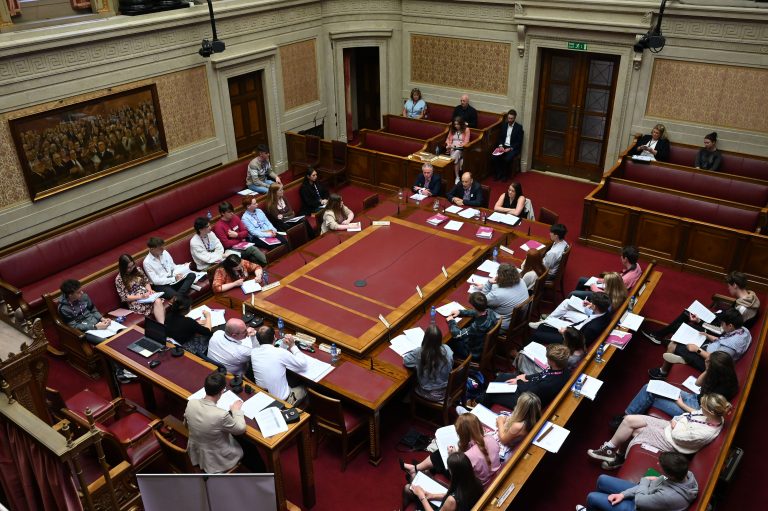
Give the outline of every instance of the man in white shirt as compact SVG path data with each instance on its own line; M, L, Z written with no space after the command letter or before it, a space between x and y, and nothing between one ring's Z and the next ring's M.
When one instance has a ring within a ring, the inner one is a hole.
M186 273L182 271L178 271L174 262L170 254L164 249L164 240L158 237L150 237L147 244L149 251L143 262L143 267L155 290L160 291L164 293L163 297L169 299L179 296L187 295L195 280L195 274L190 272Z
M208 356L212 361L225 367L229 373L242 376L246 371L248 362L251 358L252 338L257 333L253 328L249 327L241 320L233 318L227 321L224 331L216 331L209 340L208 351Z
M190 250L193 261L195 263L197 271L202 271L222 261L225 254L225 250L220 240L211 231L209 220L204 217L199 217L194 221L194 226L196 233L190 240Z
M292 405L304 399L306 392L305 388L300 384L290 385L287 377L286 368L296 372L300 372L306 369L308 364L306 355L302 353L296 345L293 336L289 334L283 338L283 347L279 348L274 346L275 333L271 327L263 326L257 330L256 338L259 344L251 351L251 359L254 377L254 381L261 387L266 389L270 394L288 402Z
M550 238L553 243L548 250L543 259L543 263L548 271L547 280L551 280L557 272L563 255L566 250L570 245L563 239L567 233L567 228L562 224L557 223L550 227ZM523 275L523 280L530 291L533 287L537 278L537 274L532 270Z

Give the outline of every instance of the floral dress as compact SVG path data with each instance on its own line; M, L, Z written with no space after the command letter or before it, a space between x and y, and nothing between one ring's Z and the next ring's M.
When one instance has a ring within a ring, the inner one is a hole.
M137 276L134 278L130 289L126 287L121 276L118 272L115 281L117 292L120 297L122 302L126 303L128 308L132 311L147 316L153 313L153 303L139 303L136 301L130 301L126 298L130 295L142 294L146 292L146 287L150 282L142 269L137 267L136 272Z

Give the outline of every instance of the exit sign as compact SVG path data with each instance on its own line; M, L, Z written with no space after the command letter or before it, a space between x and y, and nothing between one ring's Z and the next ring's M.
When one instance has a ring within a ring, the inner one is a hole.
M585 42L581 42L569 41L567 44L567 48L570 50L586 51L587 49L587 43Z

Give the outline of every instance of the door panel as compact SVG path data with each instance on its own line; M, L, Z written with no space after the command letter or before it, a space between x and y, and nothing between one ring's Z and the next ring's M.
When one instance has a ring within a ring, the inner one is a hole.
M257 71L246 75L230 78L228 82L234 132L238 157L251 153L260 144L268 144L268 139L262 79L262 71Z

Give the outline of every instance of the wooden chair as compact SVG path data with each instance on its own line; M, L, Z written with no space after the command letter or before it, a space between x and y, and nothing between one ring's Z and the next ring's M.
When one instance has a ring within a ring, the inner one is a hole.
M349 439L352 435L361 431L366 433L368 422L363 415L344 408L340 400L325 396L310 388L308 390L310 400L309 407L313 429L315 433L315 441L313 447L314 456L316 457L321 431L335 435L341 438L342 448L341 471L345 472L348 461L352 459L366 443L367 435L363 434L361 441L350 450L349 445Z
M179 420L171 415L167 416L153 428L153 433L155 438L159 444L161 452L170 469L174 473L198 473L202 472L200 468L192 464L191 460L187 451L186 446L188 442L188 431L185 425ZM232 468L224 473L229 473L238 472L242 466L240 462ZM177 441L183 441L183 445L179 445Z
M481 372L487 381L491 381L495 374L495 355L497 351L497 347L499 340L499 333L501 325L501 320L498 320L494 326L486 333L483 343L483 350L479 362L470 362L470 368L478 370Z
M58 300L53 297L59 293L47 293L43 295L50 317L59 336L59 341L61 346L66 353L68 363L76 369L89 377L94 379L99 376L101 369L101 359L87 340L84 332L73 328L65 324L61 318L58 311Z
M336 188L338 184L338 177L342 178L341 182L343 182L347 179L345 175L347 163L347 146L346 142L335 140L331 141L332 151L332 158L330 166L320 165L316 169L319 173L327 175L332 182L332 188Z
M117 398L110 401L104 398L98 394L86 388L65 401L59 391L49 387L45 387L45 393L46 402L51 413L57 420L63 420L65 416L62 412L63 409L67 409L74 413L79 413L85 420L86 414L86 409L90 409L95 421L105 421L110 419L115 416L117 407L123 402L122 398Z
M431 401L420 396L413 390L410 395L410 408L411 416L416 418L416 410L418 404L420 409L426 409L438 412L441 416L442 421L439 425L444 426L452 423L452 416L451 412L454 405L463 400L466 389L466 383L469 371L472 356L468 356L465 360L458 363L454 361L456 365L449 375L445 398L440 402Z
M288 240L291 250L296 250L296 249L309 241L309 236L304 221L300 221L286 230L286 237Z
M363 199L362 206L364 211L374 207L379 204L380 199L378 194L373 194Z
M481 184L481 188L483 195L483 200L481 204L481 207L485 208L489 208L490 200L490 196L491 190L490 186L484 185Z
M506 332L499 336L496 352L496 364L507 369L511 369L513 357L511 357L512 350L522 347L527 336L529 328L528 326L533 308L534 297L530 296L525 301L515 307L510 315L509 327Z
M546 270L542 275L538 276L535 283L531 293L532 301L531 309L536 311L540 316L541 312L540 307L541 300L544 290L544 283L547 279L548 273Z
M546 291L551 290L555 298L558 291L563 298L565 298L564 291L564 276L572 247L570 244L567 249L563 253L558 269L551 279L545 279L543 285L543 293L540 302L551 303L555 303L555 300L550 301L545 299Z
M543 223L550 225L556 224L559 219L559 215L556 213L546 208L541 207L539 212L539 216L538 220Z

